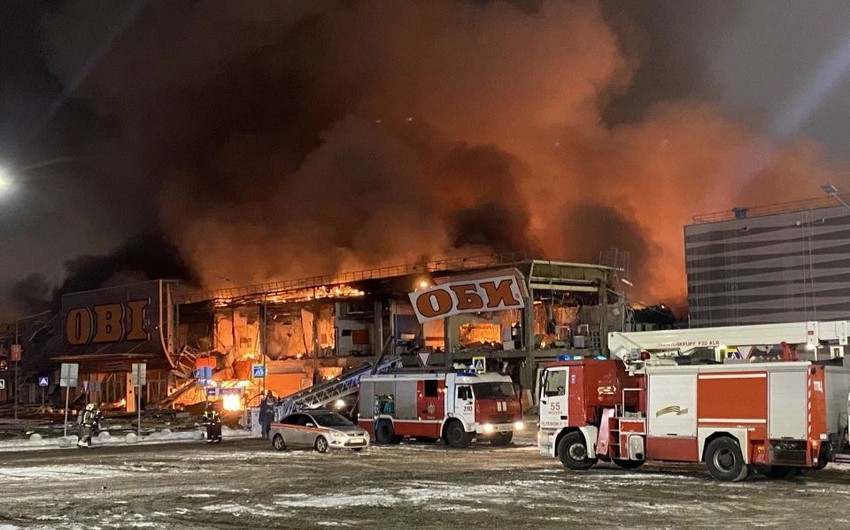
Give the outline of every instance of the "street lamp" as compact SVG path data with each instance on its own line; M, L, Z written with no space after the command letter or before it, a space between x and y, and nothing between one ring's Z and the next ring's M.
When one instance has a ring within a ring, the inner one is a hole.
M838 189L834 185L830 183L825 184L821 185L821 189L829 196L836 200L846 208L850 209L850 205L838 196Z
M86 159L86 157L74 156L60 156L38 162L20 166L12 165L0 165L0 197L11 194L24 178L33 171L62 164Z
M4 167L0 166L0 198L11 193L14 188L14 181L9 171Z

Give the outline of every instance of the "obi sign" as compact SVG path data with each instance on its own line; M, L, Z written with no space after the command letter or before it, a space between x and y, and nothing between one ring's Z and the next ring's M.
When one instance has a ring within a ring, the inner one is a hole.
M523 297L525 289L514 274L494 277L473 279L448 283L409 294L414 310L420 323L462 313L489 311L498 311L508 309L519 309L524 307Z
M80 345L92 343L111 343L123 341L149 341L149 334L145 327L145 309L150 305L150 300L134 300L129 302L94 305L90 307L79 307L68 310L65 316L65 323L66 339L70 345Z

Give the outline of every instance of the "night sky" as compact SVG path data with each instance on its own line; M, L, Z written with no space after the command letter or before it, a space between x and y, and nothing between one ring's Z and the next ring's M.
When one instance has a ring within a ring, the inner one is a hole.
M685 296L682 226L701 213L823 196L819 184L831 181L850 198L850 3L844 0L672 1L312 1L4 0L0 3L0 161L7 176L0 184L0 321L40 309L58 293L156 277L182 278L207 288L417 261L426 258L525 249L552 260L593 261L602 248L629 250L634 296L640 302L682 304Z

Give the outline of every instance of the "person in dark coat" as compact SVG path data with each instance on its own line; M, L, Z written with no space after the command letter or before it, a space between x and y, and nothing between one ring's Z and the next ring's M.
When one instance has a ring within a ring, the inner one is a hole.
M274 409L276 402L272 392L268 391L265 398L260 405L259 419L262 427L262 438L268 440L269 438L271 425L274 420L274 416L275 412Z

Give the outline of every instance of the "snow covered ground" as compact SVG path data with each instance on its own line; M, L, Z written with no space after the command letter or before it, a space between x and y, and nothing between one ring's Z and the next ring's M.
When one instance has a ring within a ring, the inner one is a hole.
M173 431L167 428L151 433L145 433L140 437L133 433L121 433L114 435L108 431L104 431L92 440L92 445L97 447L113 446L127 444L143 444L185 442L197 442L203 438L203 429L188 431ZM62 436L54 437L43 437L39 435L23 438L0 441L0 453L65 448L75 448L78 438L76 434L70 434L66 437ZM223 439L255 438L251 432L239 429L231 429L225 426L222 430Z
M373 447L359 454L340 450L323 455L309 451L276 452L263 440L227 438L220 446L199 443L117 444L90 450L58 450L0 453L0 530L23 528L299 528L489 528L704 528L709 527L850 528L847 507L850 496L850 467L844 464L792 480L772 481L758 475L742 483L716 483L699 465L649 465L631 472L603 465L584 473L568 473L554 460L539 455L530 438L504 449L481 445L468 450L451 450L439 445L406 444L399 446Z

